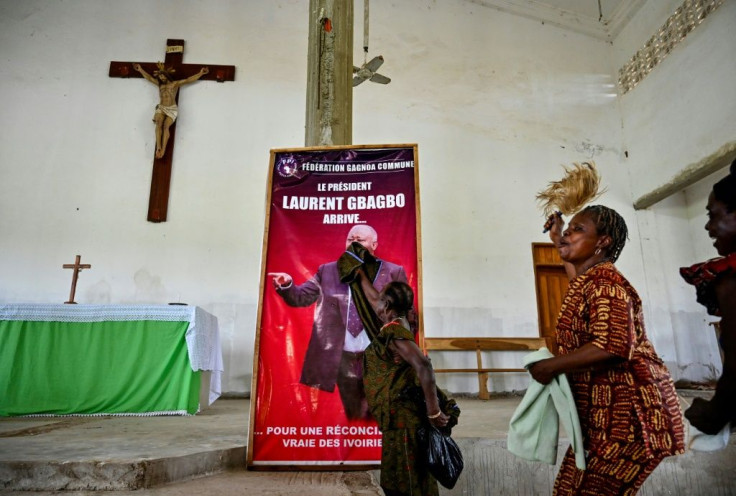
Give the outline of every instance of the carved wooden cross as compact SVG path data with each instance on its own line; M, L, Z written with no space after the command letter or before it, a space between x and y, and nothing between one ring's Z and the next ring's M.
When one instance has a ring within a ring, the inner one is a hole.
M77 304L74 300L77 280L79 272L83 269L87 269L91 268L91 264L81 264L81 255L76 255L75 262L74 264L63 264L62 268L69 269L74 269L70 294L69 301L66 301L65 304Z
M158 158L154 156L153 169L148 212L148 221L155 222L164 222L167 218L167 213L176 123L175 121L169 129L170 135L163 157ZM209 73L202 76L199 80L214 80L219 82L234 81L235 66L200 64L186 64L182 63L184 46L184 40L168 39L164 64L165 68L173 68L176 81L196 75L204 67L209 68ZM142 74L133 69L134 62L120 62L112 61L110 64L109 77L132 78L143 78ZM156 62L140 62L140 66L150 75L159 69ZM179 96L177 92L176 99L177 105Z

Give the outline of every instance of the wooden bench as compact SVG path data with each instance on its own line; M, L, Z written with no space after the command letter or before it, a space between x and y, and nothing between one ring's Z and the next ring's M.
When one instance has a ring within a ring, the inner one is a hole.
M479 399L489 399L489 392L487 388L488 374L500 372L526 372L525 368L489 368L483 366L482 357L482 351L520 351L531 352L548 345L544 337L530 338L496 337L492 338L475 337L432 338L424 337L424 344L426 353L433 351L463 351L467 352L476 351L477 368L450 368L434 369L434 373L477 373L479 382Z

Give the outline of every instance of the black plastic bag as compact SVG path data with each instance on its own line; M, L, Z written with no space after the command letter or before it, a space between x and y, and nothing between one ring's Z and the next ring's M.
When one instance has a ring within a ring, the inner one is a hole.
M426 452L426 465L429 471L437 480L441 485L448 489L452 489L455 485L464 467L464 463L461 451L455 441L451 438L449 434L442 432L433 426L424 426L419 428L417 433L420 447Z

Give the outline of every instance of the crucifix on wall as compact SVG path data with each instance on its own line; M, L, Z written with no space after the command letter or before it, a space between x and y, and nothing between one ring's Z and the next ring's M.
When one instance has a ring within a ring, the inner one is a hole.
M164 222L167 218L167 214L176 122L178 111L179 87L200 80L214 80L218 82L234 81L235 67L226 65L188 64L183 63L184 40L168 39L164 62L110 62L109 77L132 78L143 78L159 87L160 102L156 107L153 119L155 126L156 145L149 202L148 221L155 222Z

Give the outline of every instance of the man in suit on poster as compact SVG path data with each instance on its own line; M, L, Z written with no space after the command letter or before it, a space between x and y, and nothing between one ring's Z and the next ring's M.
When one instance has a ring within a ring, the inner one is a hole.
M363 374L362 365L364 349L370 344L370 339L364 328L352 299L349 285L340 281L337 260L320 266L316 274L302 285L294 285L291 275L281 272L269 273L276 291L290 307L306 307L316 302L312 332L302 370L300 383L331 393L337 384L347 419L363 419L370 418L362 381ZM351 227L346 240L346 251L353 242L359 242L372 256L378 244L378 235L372 227L362 224ZM403 267L380 259L380 267L373 283L378 292L391 281L409 282Z

